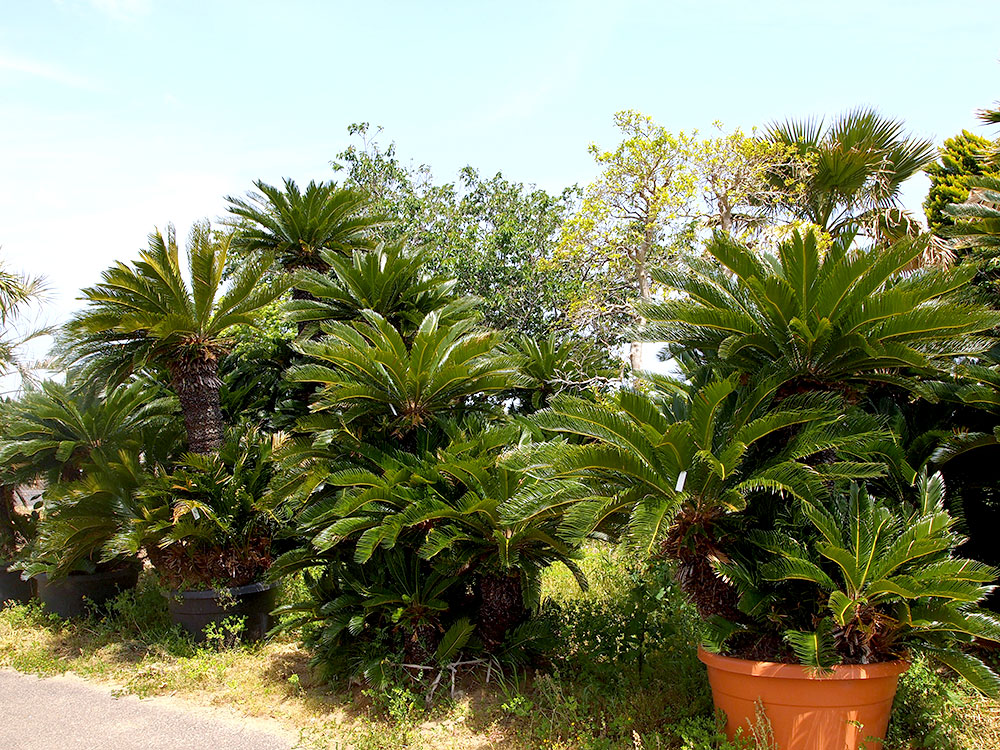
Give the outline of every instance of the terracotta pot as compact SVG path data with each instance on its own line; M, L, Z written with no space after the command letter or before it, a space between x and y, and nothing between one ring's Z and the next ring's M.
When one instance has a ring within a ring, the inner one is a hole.
M726 731L731 739L741 727L745 737L756 722L757 702L761 702L771 726L775 750L880 750L887 728L899 676L910 667L907 662L891 662L868 665L838 665L829 675L815 676L806 668L799 665L752 661L711 654L699 648L699 658L707 667L715 706L726 714Z

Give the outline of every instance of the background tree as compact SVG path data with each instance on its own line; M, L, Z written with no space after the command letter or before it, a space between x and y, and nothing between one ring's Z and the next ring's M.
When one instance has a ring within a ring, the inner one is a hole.
M367 195L371 212L392 220L378 227L375 234L390 244L405 242L427 252L429 268L456 281L456 293L480 297L484 324L496 329L514 329L530 335L545 335L550 329L564 327L572 277L551 261L559 228L576 197L572 187L557 194L507 179L500 173L486 179L470 165L460 170L457 181L437 184L428 165L405 164L397 157L395 143L382 147L367 122L350 126L349 133L361 137L361 146L350 146L336 157L334 168L345 173L344 184Z
M845 113L826 126L822 119L792 120L771 125L765 137L773 142L791 148L797 156L810 162L811 167L803 189L787 193L775 206L776 215L813 224L834 237L846 231L860 230L872 236L880 235L880 226L898 227L910 223L901 211L900 192L901 185L934 158L935 151L932 142L905 134L902 121L887 119L874 110L861 108ZM791 178L787 168L774 170L773 177L778 188Z
M647 301L652 298L651 268L672 255L684 254L689 248L691 238L684 232L690 225L696 180L691 159L696 140L684 132L674 135L642 113L630 110L615 114L615 123L624 138L614 150L603 150L595 143L588 149L602 170L600 176L585 189L581 208L565 222L560 237L559 260L574 270L579 288L571 315L576 329L585 330L609 345L619 343L623 328L637 321L631 305L636 300ZM629 358L633 370L642 369L641 343L631 342Z
M955 223L945 211L946 205L963 203L969 196L969 178L996 174L995 165L988 159L993 145L987 139L964 130L959 135L946 139L939 153L938 160L926 167L925 172L930 180L930 188L923 204L929 230L936 232Z

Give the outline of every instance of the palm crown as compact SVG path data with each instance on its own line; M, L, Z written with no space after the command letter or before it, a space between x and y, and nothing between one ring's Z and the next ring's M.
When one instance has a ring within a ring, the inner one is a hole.
M767 495L813 498L824 491L824 482L843 476L876 476L885 472L881 464L872 463L868 457L886 448L888 436L867 421L841 416L842 402L830 394L801 394L774 405L777 383L767 381L754 388L740 388L735 378L710 383L688 394L678 387L673 398L631 390L620 391L611 403L594 403L566 396L555 397L551 407L532 417L540 427L578 442L550 442L522 452L515 462L540 479L572 487L526 494L509 512L521 520L557 514L566 516L562 531L572 537L626 533L645 554L663 554L680 561L679 580L704 614L727 608L733 596L717 579L708 562L718 554L726 516L745 510L750 499ZM829 451L839 451L847 460L817 460Z
M931 141L905 136L901 122L887 119L870 109L859 109L843 115L825 129L821 120L791 121L771 126L767 137L774 142L790 148L812 165L803 191L783 191L787 198L782 208L796 218L810 222L834 237L845 231L867 227L872 230L887 216L887 212L898 207L900 186L936 157L936 151ZM775 174L777 183L782 185L786 175Z
M255 253L262 252L272 256L287 271L305 268L327 271L327 262L322 256L323 249L346 254L357 248L367 247L369 231L381 221L362 215L369 201L359 192L337 187L333 182L310 182L303 192L292 179L285 178L283 190L260 181L253 183L259 192L250 194L247 198L227 197L230 212L244 221L235 238L235 245Z

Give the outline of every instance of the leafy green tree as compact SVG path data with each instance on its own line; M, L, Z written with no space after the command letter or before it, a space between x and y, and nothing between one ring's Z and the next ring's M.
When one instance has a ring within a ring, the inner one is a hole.
M874 110L861 108L843 114L828 125L818 119L788 121L770 126L766 137L773 142L791 149L803 160L811 165L802 190L791 191L779 201L775 207L780 215L806 222L835 237L847 232L863 231L876 237L882 230L908 224L910 220L900 212L900 189L903 183L930 163L936 155L932 142L905 134L902 121L885 118ZM774 170L776 185L784 184L793 176L786 167Z
M513 329L532 335L545 335L550 329L563 327L573 278L559 265L551 263L559 227L573 203L575 192L572 188L556 194L507 179L501 173L485 179L473 167L462 168L456 181L437 184L428 165L406 165L399 160L394 144L382 147L366 122L350 126L349 133L360 136L363 144L346 148L334 163L335 169L345 172L345 184L369 196L372 213L392 219L378 228L376 234L390 245L404 243L429 254L433 271L456 280L456 293L479 297L485 325L498 330Z
M962 204L969 196L969 179L995 172L988 159L993 144L986 139L964 130L958 135L946 140L939 153L938 160L926 167L925 171L931 183L928 193L923 205L929 229L933 232L938 232L944 227L953 225L954 221L944 210L950 204Z
M140 372L165 372L180 403L190 450L199 453L213 452L222 444L223 432L218 366L220 357L228 350L234 325L254 326L257 312L279 298L287 287L282 281L264 283L262 279L271 262L267 255L247 262L239 268L226 289L222 283L229 247L228 240L213 237L207 222L192 229L186 263L189 280L185 280L172 227L165 239L158 231L150 235L148 249L140 252L140 259L130 265L120 262L103 273L101 283L82 291L87 307L68 322L62 347L63 362L82 367L81 376L112 387Z
M649 323L645 333L649 340L667 342L666 356L677 352L723 370L776 378L785 383L785 391L825 389L849 392L877 382L919 388L918 376L934 376L951 368L956 357L976 355L990 345L982 335L1000 322L996 312L962 299L959 293L976 272L971 266L904 273L922 254L926 240L903 239L887 247L853 248L853 233L843 234L822 254L815 233L795 234L778 248L777 257L763 255L719 233L706 248L709 259L692 260L688 270L658 269L655 276L665 288L681 293L639 307Z
M559 255L561 262L575 269L582 288L572 310L576 328L594 332L599 340L617 344L617 330L634 321L632 302L652 299L651 268L682 251L692 238L684 235L690 224L697 180L690 157L696 142L695 137L684 133L674 135L648 117L632 110L617 113L614 119L624 138L614 150L603 150L593 143L589 150L602 170L600 176L585 189L582 205L565 223L560 236ZM641 370L642 354L640 342L630 344L630 362L633 370Z

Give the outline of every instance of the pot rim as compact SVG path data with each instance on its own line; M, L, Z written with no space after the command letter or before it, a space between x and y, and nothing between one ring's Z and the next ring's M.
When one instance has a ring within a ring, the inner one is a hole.
M175 590L161 590L162 595L168 598L197 599L206 599L215 598L224 593L234 597L247 594L262 593L278 587L278 582L256 582L237 587L216 589L188 590L183 591Z
M899 676L911 666L910 662L903 660L854 665L836 665L830 674L816 674L803 665L764 661L758 661L726 656L709 652L699 645L698 650L698 657L706 666L727 672L746 675L784 679L835 680L874 679Z
M142 564L139 560L133 560L112 569L94 573L86 573L75 571L69 573L52 580L45 572L38 573L31 577L44 583L53 582L57 584L69 580L96 580L108 578L112 578L124 575L129 575L138 570L141 574Z

